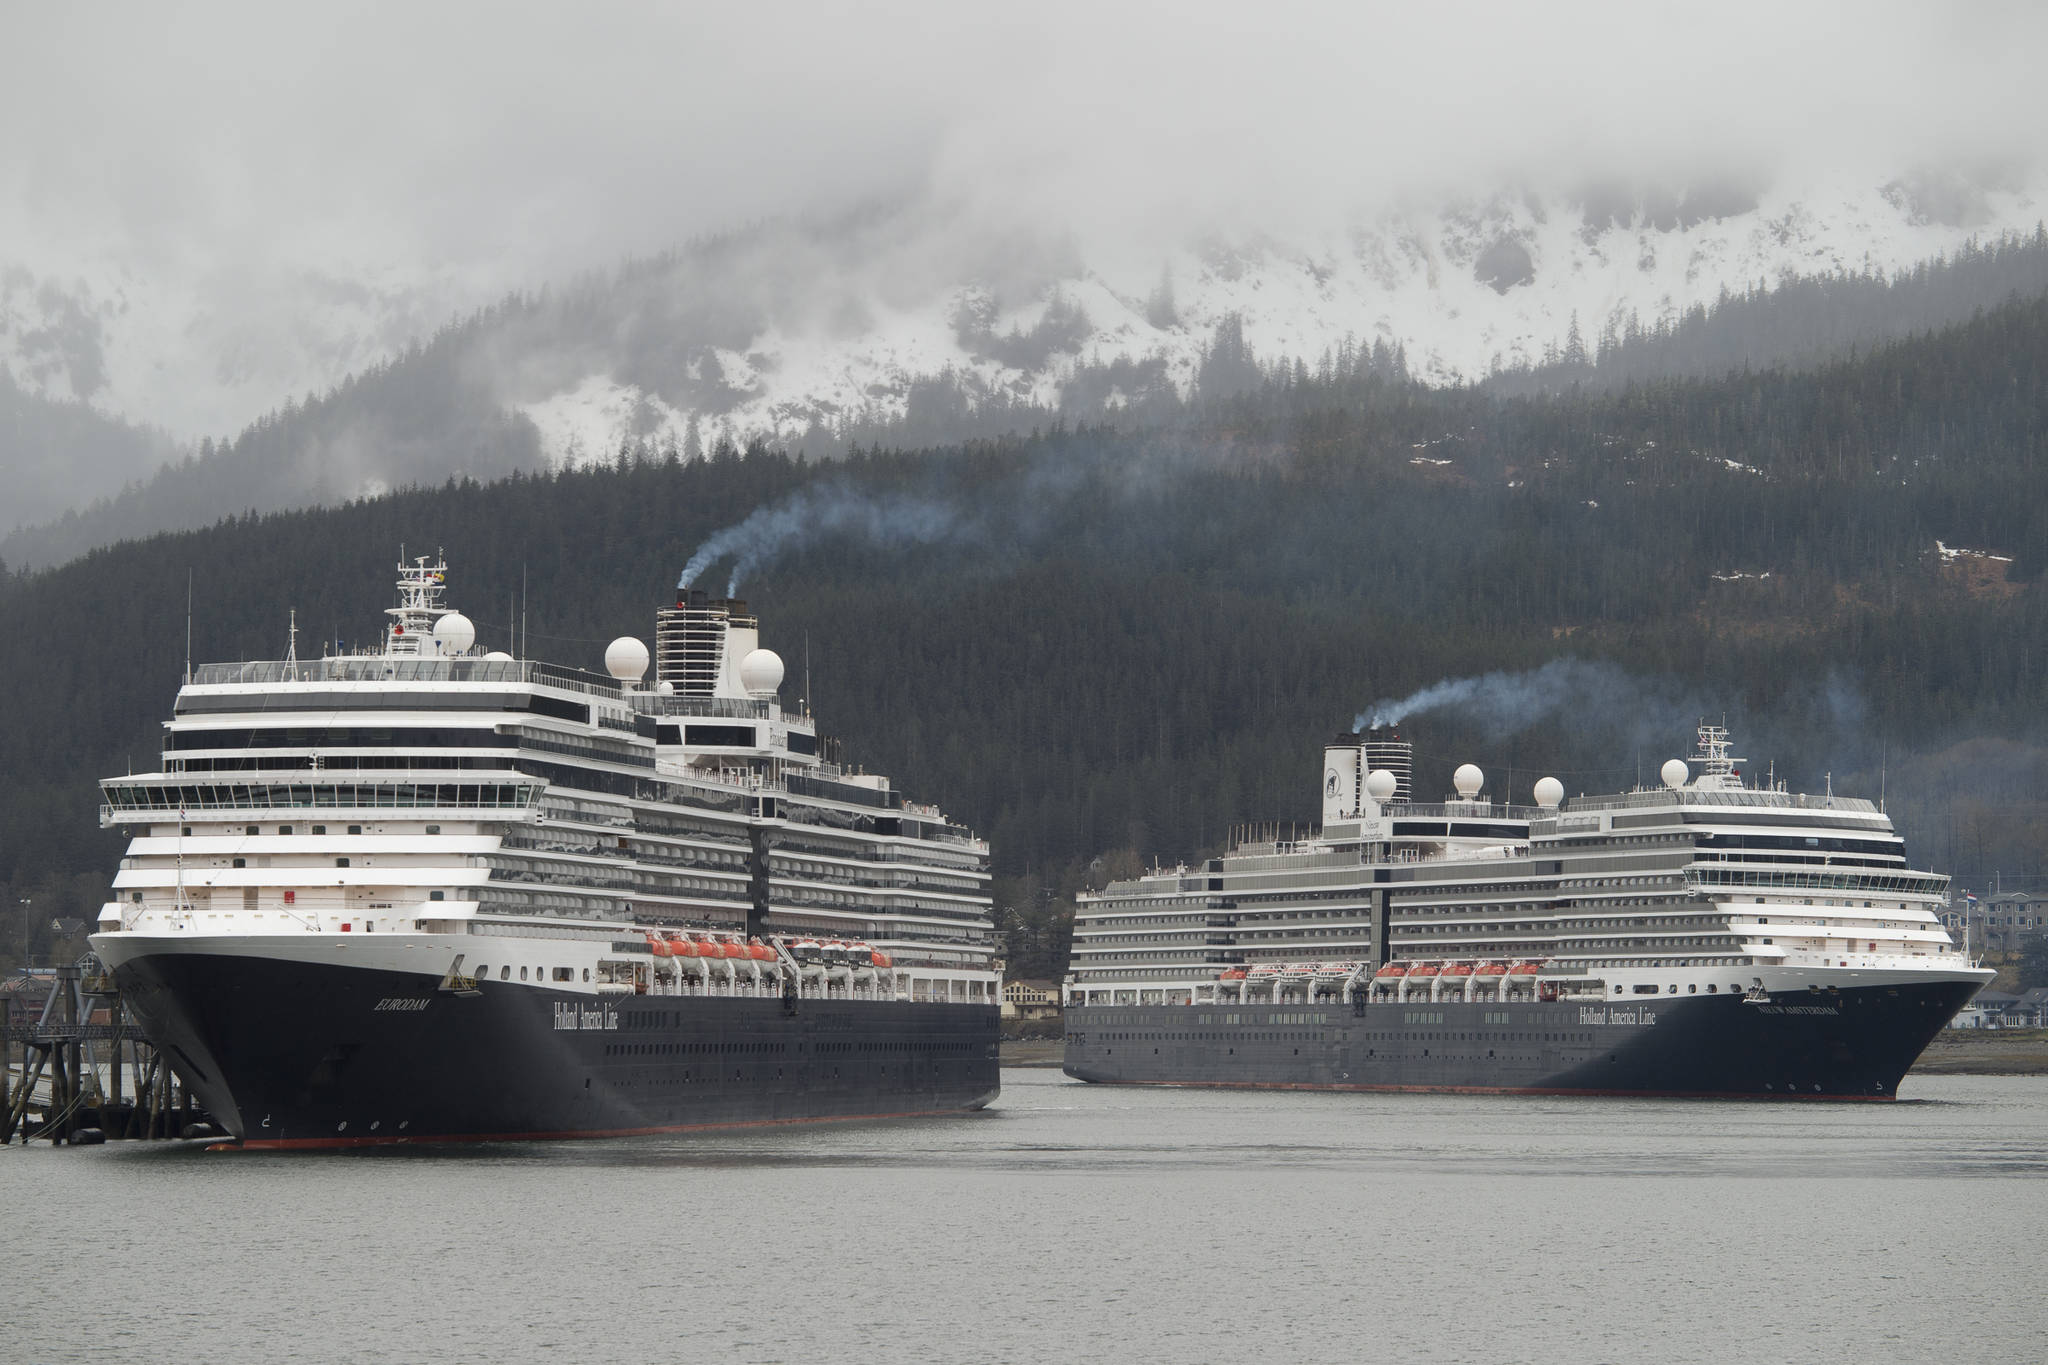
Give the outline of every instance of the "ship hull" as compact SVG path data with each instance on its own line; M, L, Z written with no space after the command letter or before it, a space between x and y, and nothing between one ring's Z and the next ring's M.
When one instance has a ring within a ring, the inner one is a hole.
M992 1005L730 996L597 995L512 982L484 982L468 993L443 989L441 976L394 969L357 950L347 962L308 960L306 953L267 954L246 943L101 944L122 995L142 1026L214 1118L248 1147L287 1148L393 1143L619 1136L728 1126L956 1113L982 1107L998 1092L997 1009Z
M1911 1063L1979 987L1971 979L1896 983L1820 992L1780 992L1758 1001L1730 995L1581 1002L1474 1001L1277 1004L1069 1006L1065 1074L1096 1083L1373 1091L1860 1100L1891 1100Z

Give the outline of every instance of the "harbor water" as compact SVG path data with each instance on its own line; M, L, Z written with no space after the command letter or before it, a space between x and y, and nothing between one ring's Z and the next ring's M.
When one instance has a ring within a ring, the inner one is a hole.
M2048 1214L2048 1077L1909 1077L1897 1105L1560 1100L1085 1087L1049 1069L1011 1069L996 1108L952 1119L735 1130L654 1139L293 1154L213 1154L184 1143L0 1151L14 1269L1 1360L410 1361L1349 1361L1544 1362L2038 1359L2048 1319L2030 1239Z

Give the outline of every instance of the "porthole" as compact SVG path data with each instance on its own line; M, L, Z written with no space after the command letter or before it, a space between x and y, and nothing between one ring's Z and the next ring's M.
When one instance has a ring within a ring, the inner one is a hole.
M519 979L525 982L528 978L528 968L522 965L519 970Z
M510 977L511 968L509 964L500 968L500 981L508 981Z

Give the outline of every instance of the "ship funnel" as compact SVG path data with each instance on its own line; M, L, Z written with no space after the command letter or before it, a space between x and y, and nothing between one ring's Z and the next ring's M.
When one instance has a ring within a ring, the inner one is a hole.
M1376 726L1366 730L1358 737L1362 745L1363 765L1367 772L1384 769L1394 775L1396 785L1392 800L1401 803L1412 802L1413 744L1399 735L1398 730L1391 726Z
M699 589L678 589L673 606L657 611L655 656L656 682L672 684L675 695L737 698L747 696L739 676L740 662L757 646L758 626L743 600L713 597Z

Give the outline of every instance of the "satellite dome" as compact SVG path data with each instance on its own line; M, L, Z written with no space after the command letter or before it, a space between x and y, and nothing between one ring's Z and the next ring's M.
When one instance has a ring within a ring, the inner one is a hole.
M1689 776L1688 766L1682 760L1674 758L1665 762L1660 771L1662 780L1668 788L1675 789L1683 787Z
M675 688L672 681L664 679L657 683L655 690L657 694L665 696L674 694Z
M511 661L513 656L503 651L490 651L483 657L488 661Z
M1534 786L1534 799L1541 808L1555 810L1563 799L1564 791L1563 784L1555 777L1543 777Z
M474 624L465 616L458 612L449 612L438 619L432 627L432 636L436 643L438 652L444 655L458 655L466 652L475 643L476 633Z
M1384 803L1392 799L1398 789L1398 779L1391 771L1384 769L1377 769L1369 772L1365 785L1367 795L1376 802Z
M784 665L779 655L768 649L754 649L740 662L740 684L751 696L765 697L775 694L784 678Z
M1482 770L1475 765L1467 763L1459 766L1454 773L1453 780L1454 786L1462 799L1469 801L1475 798L1483 786L1484 779Z
M634 637L619 637L606 646L604 658L606 670L613 678L626 682L636 681L644 676L650 660L649 651L644 642Z

